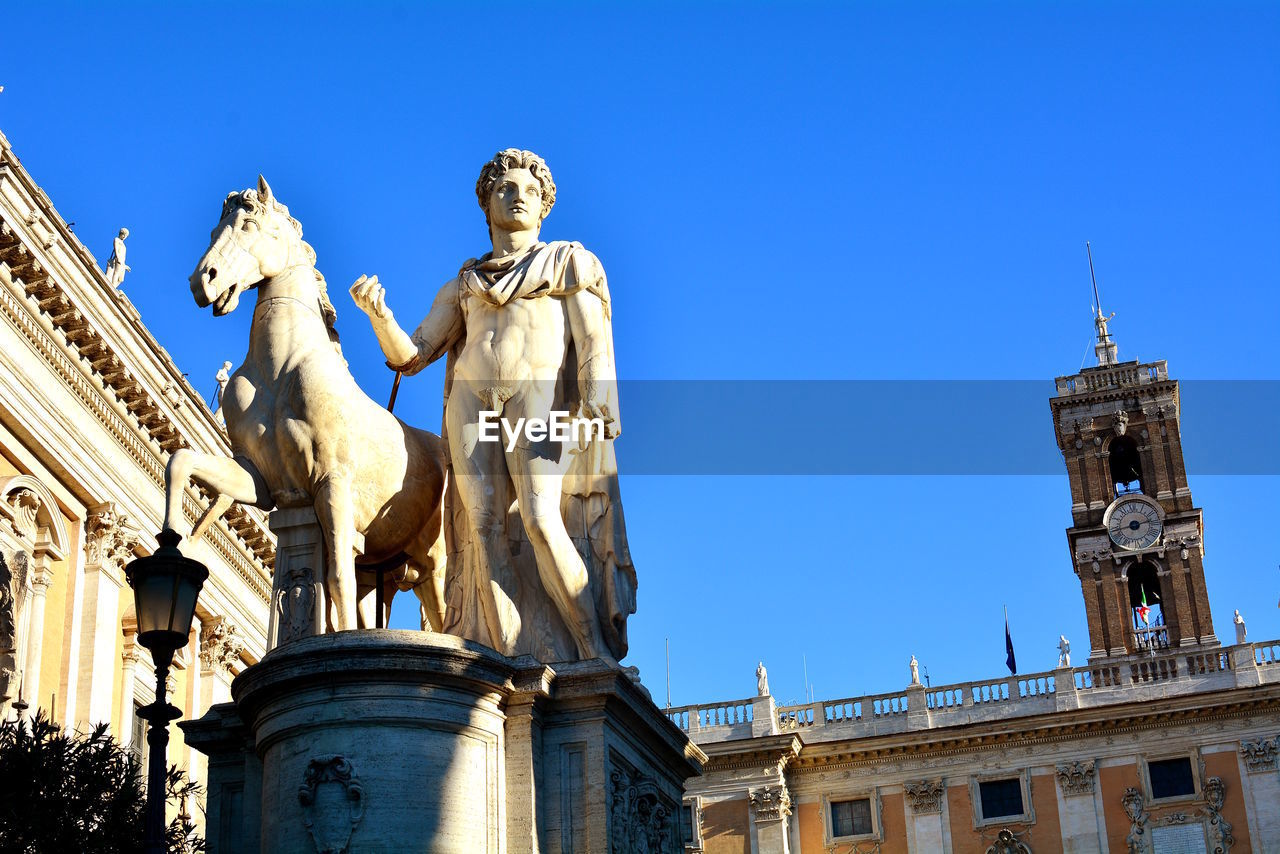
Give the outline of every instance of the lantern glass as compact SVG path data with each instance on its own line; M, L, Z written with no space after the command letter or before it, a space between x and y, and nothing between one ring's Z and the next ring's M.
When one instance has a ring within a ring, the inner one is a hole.
M139 642L156 653L171 652L186 645L199 593L208 574L204 566L183 556L175 547L164 547L164 541L155 554L133 561L128 568L128 578L134 589Z

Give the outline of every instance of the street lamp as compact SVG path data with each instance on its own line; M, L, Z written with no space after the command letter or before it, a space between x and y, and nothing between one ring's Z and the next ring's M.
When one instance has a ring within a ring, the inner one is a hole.
M182 715L180 710L167 702L165 684L175 652L187 644L198 595L208 575L208 569L202 564L181 554L177 547L182 536L167 528L158 535L159 548L154 554L131 561L126 568L126 577L134 591L139 643L150 651L155 665L157 682L154 702L138 711L139 716L150 723L147 739L149 747L144 850L147 854L163 854L165 847L164 835L165 787L167 764L168 724Z

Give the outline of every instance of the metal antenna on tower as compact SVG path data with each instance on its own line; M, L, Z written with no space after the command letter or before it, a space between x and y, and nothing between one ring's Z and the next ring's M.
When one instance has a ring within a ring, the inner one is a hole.
M669 636L666 640L666 685L667 689L666 708L671 709L670 669L670 643Z
M1113 365L1117 363L1117 348L1115 343L1111 340L1107 324L1114 315L1107 316L1103 314L1101 306L1092 257L1090 241L1086 241L1086 246L1092 283L1095 307L1095 315L1093 319L1095 328L1096 340L1094 347L1099 366Z
M1091 247L1090 242L1086 240L1086 246L1093 290L1095 311L1100 317L1102 313L1093 262L1092 263Z

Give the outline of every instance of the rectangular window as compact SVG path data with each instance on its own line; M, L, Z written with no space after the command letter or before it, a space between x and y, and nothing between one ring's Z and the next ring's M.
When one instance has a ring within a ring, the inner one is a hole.
M686 844L692 843L695 838L693 824L693 805L685 803L682 807L682 827L683 839Z
M983 821L995 818L1024 815L1024 811L1021 783L1019 778L979 782L982 815Z
M1151 796L1153 800L1165 798L1195 795L1195 787L1190 758L1184 757L1172 759L1148 762L1148 770L1151 783Z
M873 834L870 798L863 798L855 800L831 802L831 833L833 838L866 835Z

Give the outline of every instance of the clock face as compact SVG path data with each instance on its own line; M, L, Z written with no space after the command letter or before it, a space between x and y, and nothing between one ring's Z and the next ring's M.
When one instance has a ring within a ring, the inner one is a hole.
M1119 547L1132 550L1146 549L1155 544L1159 538L1163 527L1157 509L1144 501L1131 499L1120 502L1111 509L1107 526L1110 538Z

